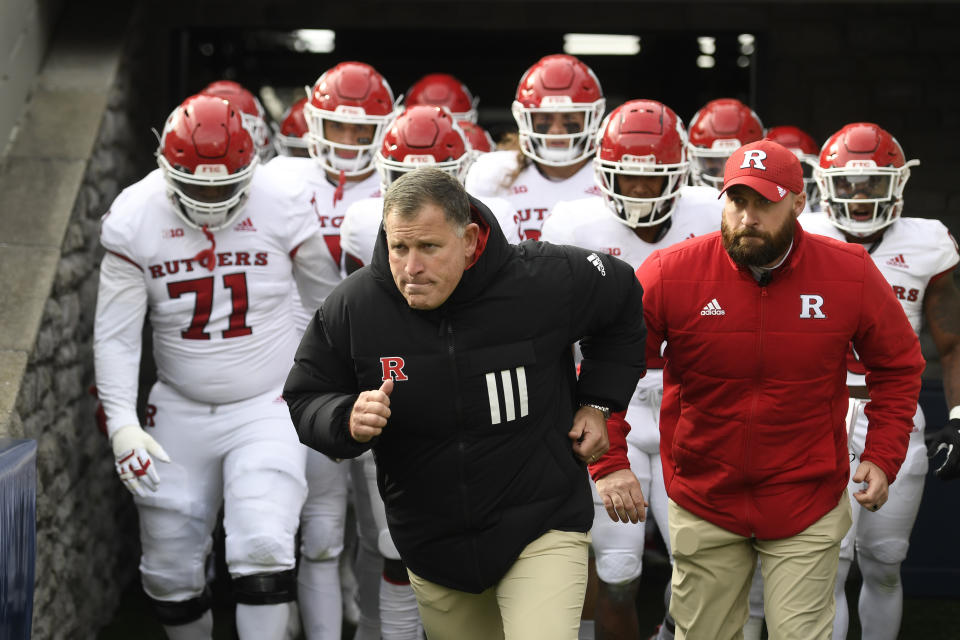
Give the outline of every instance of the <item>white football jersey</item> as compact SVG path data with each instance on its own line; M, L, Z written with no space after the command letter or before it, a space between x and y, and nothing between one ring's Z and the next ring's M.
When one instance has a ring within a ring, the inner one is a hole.
M470 167L465 182L465 187L468 192L480 198L491 196L500 197L508 201L516 213L523 239L539 239L544 220L557 202L577 199L589 196L599 196L600 192L594 181L593 163L588 162L574 175L564 180L552 180L544 176L532 162L520 171L515 180L508 184L509 178L519 168L518 151L497 151L481 155Z
M568 244L613 255L625 261L635 269L654 251L668 247L683 240L719 230L723 204L718 198L718 191L708 186L681 186L681 194L669 219L670 227L658 241L651 243L641 240L630 227L622 223L608 207L603 198L595 196L557 203L542 228L541 240L559 244Z
M718 199L718 191L709 186L683 186L673 213L669 219L670 227L655 243L649 243L639 238L633 229L622 223L608 207L602 197L591 197L557 203L543 226L541 241L578 246L593 251L608 253L625 261L635 269L653 252L684 240L720 230L723 203ZM659 363L650 362L647 374L640 380L628 407L626 420L631 427L627 437L629 443L650 454L659 452L659 432L658 421L662 389L662 372L656 367Z
M382 219L383 197L376 197L355 201L347 210L340 228L341 245L347 262L352 262L354 267L366 265L371 262ZM511 206L505 199L493 197L484 197L479 199L489 208L496 218L509 243L516 243L520 241L520 232L518 222Z
M213 244L202 231L185 225L168 198L163 173L158 168L119 195L101 221L101 242L108 252L102 267L95 328L96 381L108 415L108 429L136 422L135 407L143 317L147 307L153 331L153 350L159 378L189 399L216 404L239 401L281 386L290 368L298 340L292 316L293 255L303 242L319 233L317 219L310 211L294 207L289 194L278 190L256 169L247 202L234 224L213 233ZM212 249L216 259L213 270L200 265L197 254Z
M900 217L886 229L880 241L873 246L865 244L874 262L891 286L915 332L919 333L922 325L923 301L927 286L934 277L955 267L960 260L956 243L943 223L935 219ZM830 222L826 213L810 213L799 216L799 220L805 231L846 241L844 234ZM865 376L848 372L848 385L865 385Z
M380 196L380 184L379 175L375 170L364 180L345 183L341 198L335 198L337 186L329 181L325 171L312 158L292 157L277 157L264 167L264 173L270 180L275 180L287 190L297 193L298 204L314 212L329 250L330 258L342 275L344 266L340 235L341 227L346 212L350 205L360 200Z
M285 156L276 158L264 166L263 172L280 190L292 193L296 206L312 211L316 217L327 248L326 254L314 256L314 260L322 260L327 264L319 265L325 273L329 273L323 297L329 294L347 273L342 249L340 232L345 213L351 204L359 200L380 195L379 175L375 170L363 180L345 182L342 194L337 198L337 186L329 181L326 171L311 158ZM316 311L301 301L298 292L294 290L294 306L297 326L301 334Z

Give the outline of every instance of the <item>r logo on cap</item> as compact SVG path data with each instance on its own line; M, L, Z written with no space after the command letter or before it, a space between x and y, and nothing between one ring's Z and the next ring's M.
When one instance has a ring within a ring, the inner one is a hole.
M764 166L762 161L766 159L767 155L765 151L758 149L751 149L744 152L744 156L743 161L739 168L744 169L748 169L752 165L753 168L761 170L766 170L766 167Z

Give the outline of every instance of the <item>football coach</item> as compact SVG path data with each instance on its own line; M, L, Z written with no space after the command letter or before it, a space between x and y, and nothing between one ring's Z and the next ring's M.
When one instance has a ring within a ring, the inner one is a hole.
M575 640L587 581L588 546L593 506L585 463L596 461L609 447L605 419L611 410L624 410L644 370L643 292L630 266L615 258L573 247L531 242L510 246L488 208L467 194L455 178L435 168L420 168L397 179L384 195L383 220L372 263L352 274L331 293L306 330L283 392L302 442L334 458L354 458L372 447L390 532L410 575L427 636L432 640ZM633 489L611 497L619 512L632 521L643 517L643 495ZM570 345L579 339L583 358L578 377Z

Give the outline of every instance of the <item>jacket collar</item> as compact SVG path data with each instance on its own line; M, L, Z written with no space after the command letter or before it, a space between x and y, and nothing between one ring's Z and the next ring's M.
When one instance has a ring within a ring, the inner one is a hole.
M802 257L802 255L805 251L805 233L798 220L794 220L794 233L792 249L782 264L771 272L772 281L784 276L782 275L790 272ZM740 272L742 276L754 280L756 280L748 267L742 267L734 262L723 246L722 231L719 235L720 245L726 259L728 265L733 269Z
M440 308L447 308L451 303L455 304L473 299L494 279L497 273L511 255L510 246L503 233L496 218L486 205L469 195L472 222L477 223L480 228L475 256L464 272L462 278L449 298ZM395 285L389 264L388 248L384 229L381 223L370 267L376 280L398 298L403 299L402 295Z

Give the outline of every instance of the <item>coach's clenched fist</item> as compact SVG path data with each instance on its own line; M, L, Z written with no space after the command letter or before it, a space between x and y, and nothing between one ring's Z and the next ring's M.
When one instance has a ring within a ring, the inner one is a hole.
M353 439L361 443L365 443L380 434L386 425L391 414L390 405L390 395L393 390L394 384L393 379L387 379L378 390L361 392L353 406L349 421L350 434Z

